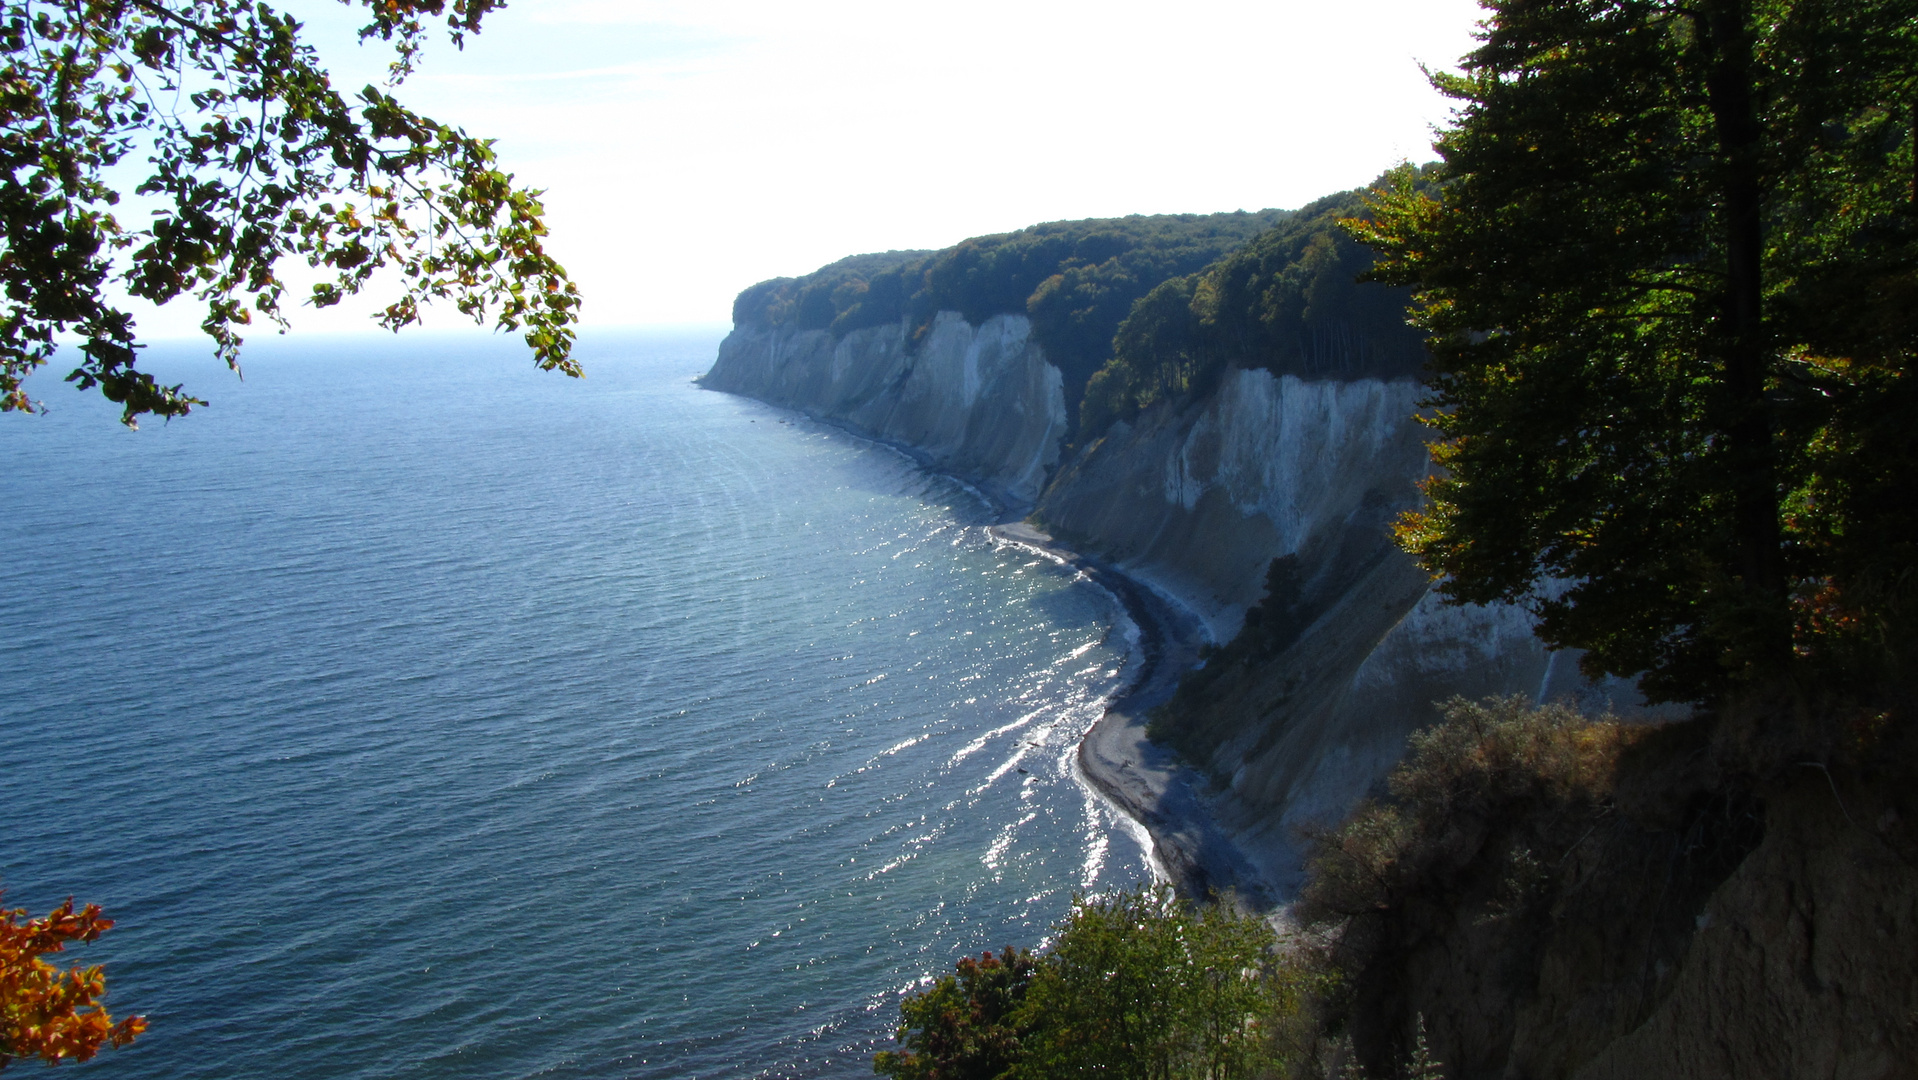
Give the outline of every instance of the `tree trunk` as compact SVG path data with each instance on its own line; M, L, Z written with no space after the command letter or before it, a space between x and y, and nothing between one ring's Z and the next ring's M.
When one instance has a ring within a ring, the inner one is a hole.
M1704 28L1711 55L1705 83L1719 143L1727 268L1722 330L1723 384L1726 395L1725 429L1734 496L1735 570L1741 579L1753 615L1762 625L1750 626L1754 651L1741 658L1764 667L1787 659L1790 639L1786 615L1772 426L1765 388L1770 348L1763 317L1762 132L1754 94L1753 45L1749 0L1707 0Z

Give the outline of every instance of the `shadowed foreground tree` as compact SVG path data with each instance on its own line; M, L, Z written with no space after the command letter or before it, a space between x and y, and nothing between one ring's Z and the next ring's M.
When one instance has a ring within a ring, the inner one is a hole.
M205 307L203 324L221 358L236 368L242 330L257 315L284 327L282 261L297 258L320 275L306 301L325 308L363 290L386 268L398 286L377 321L391 330L419 320L421 303L444 299L478 322L521 332L540 368L580 374L570 355L580 297L561 266L546 253L539 193L519 187L498 166L489 142L413 112L373 85L348 98L335 89L293 16L244 0L8 0L0 8L0 163L0 412L34 408L20 382L52 357L61 336L77 335L83 359L67 379L123 405L129 426L142 414L176 417L203 403L137 369L133 320L113 299L113 289L162 305L188 296ZM359 37L392 43L391 84L409 75L435 19L458 46L502 0L353 0L369 12ZM158 203L144 227L120 220L114 208L129 189ZM142 156L145 178L128 182Z
M928 989L901 1002L902 1021L898 1035L902 1050L882 1051L875 1056L875 1072L902 1080L988 1080L1001 1075L1017 1061L1022 1051L1021 1038L1031 1032L1018 1013L1037 966L1031 952L1006 948L997 957L988 952L979 959L960 958L954 974L939 979Z
M60 953L68 943L91 943L114 924L101 916L99 906L90 904L76 912L71 898L44 918L25 920L25 909L0 910L0 1071L15 1059L38 1058L52 1065L64 1060L88 1061L104 1045L122 1046L134 1040L146 1027L144 1018L134 1017L115 1023L99 1002L106 992L104 973L99 966L63 970L40 959L42 955Z
M1381 252L1375 278L1418 289L1415 323L1431 332L1435 453L1445 472L1427 486L1427 507L1403 521L1401 538L1458 602L1529 602L1548 644L1584 648L1587 671L1637 676L1654 699L1719 702L1784 675L1856 688L1910 670L1918 557L1918 183L1918 0L1485 0L1489 15L1461 74L1433 79L1462 108L1440 139L1436 195L1407 167L1374 206L1376 220L1347 226Z
M1218 904L1196 909L1163 887L1077 900L1051 948L1038 957L1007 949L999 958L961 959L957 971L902 1002L901 1051L880 1052L874 1070L904 1080L979 1080L1094 1076L1141 1080L1231 1080L1273 1074L1291 1059L1293 1028L1303 1024L1304 977L1275 953L1275 934L1263 921Z

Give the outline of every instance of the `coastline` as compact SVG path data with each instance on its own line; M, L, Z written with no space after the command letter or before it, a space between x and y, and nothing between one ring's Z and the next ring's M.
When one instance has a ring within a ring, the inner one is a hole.
M946 470L919 448L869 433L837 418L778 403L760 402L901 455L924 471L957 482L985 504L996 523L985 527L996 541L1024 547L1077 570L1114 596L1137 628L1138 638L1126 659L1132 673L1099 720L1082 736L1074 762L1081 778L1096 793L1145 829L1151 840L1153 863L1182 896L1200 900L1228 897L1243 910L1262 914L1282 902L1270 883L1220 825L1218 812L1206 795L1207 779L1167 748L1149 740L1146 731L1150 710L1172 697L1182 674L1196 666L1209 635L1200 617L1115 566L1072 549L1023 519L1033 508L987 482Z
M1200 900L1231 896L1235 906L1262 912L1278 903L1257 871L1220 826L1205 794L1206 777L1184 763L1169 749L1149 741L1146 730L1150 710L1170 698L1182 674L1197 665L1206 636L1199 619L1114 566L1072 550L1029 522L1013 521L990 526L989 531L999 541L1035 550L1074 568L1114 595L1138 628L1139 638L1127 662L1138 666L1124 689L1111 701L1102 717L1082 737L1076 758L1079 772L1092 788L1145 828L1152 840L1154 860L1181 895Z

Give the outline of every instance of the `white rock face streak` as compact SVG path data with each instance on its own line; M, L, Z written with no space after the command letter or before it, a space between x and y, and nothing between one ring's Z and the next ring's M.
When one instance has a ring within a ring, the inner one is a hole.
M1267 567L1276 556L1295 556L1301 597L1291 612L1297 636L1283 651L1236 681L1210 707L1211 721L1182 740L1182 750L1220 784L1207 801L1264 880L1283 895L1296 880L1301 857L1293 841L1301 826L1339 820L1399 760L1409 733L1437 718L1434 702L1458 694L1520 693L1553 695L1580 690L1575 663L1554 661L1530 634L1531 618L1516 607L1456 608L1440 604L1426 576L1390 542L1390 522L1418 501L1417 483L1429 474L1428 431L1415 417L1423 388L1414 380L1309 380L1257 370L1228 370L1212 391L1178 408L1161 406L1114 427L1065 466L1034 512L1057 535L1118 562L1127 573L1184 602L1221 643L1238 632L1247 608L1262 598Z
M1072 462L1047 493L1037 512L1047 525L1117 560L1129 571L1187 603L1220 642L1236 633L1245 610L1262 596L1266 569L1272 558L1293 553L1323 576L1336 563L1347 534L1372 552L1382 547L1384 522L1417 499L1415 484L1429 468L1422 427L1413 420L1421 390L1412 380L1309 381L1259 370L1228 370L1214 392L1180 410L1152 409L1130 424L1119 424Z
M790 407L905 447L939 469L969 479L1003 502L1022 510L1036 501L1059 456L1059 445L1067 427L1061 375L1031 338L1031 323L1022 315L994 316L975 328L955 312L940 313L915 348L906 322L854 331L837 340L827 331L736 329L722 344L718 359L702 384Z

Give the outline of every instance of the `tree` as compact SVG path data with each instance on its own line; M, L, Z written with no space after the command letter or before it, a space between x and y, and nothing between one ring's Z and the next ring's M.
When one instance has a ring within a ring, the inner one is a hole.
M160 305L188 296L205 306L204 327L221 358L237 369L242 330L257 315L284 327L282 262L298 258L321 274L306 301L323 308L376 284L375 273L390 268L399 284L377 320L394 331L419 320L421 303L443 298L477 321L522 332L540 368L580 374L570 355L580 297L561 266L545 252L540 193L518 187L499 169L490 143L411 111L385 90L369 85L350 100L335 89L294 17L242 0L8 0L0 12L0 154L6 169L0 188L0 412L34 408L20 382L52 357L63 334L79 336L81 361L67 379L123 405L129 426L142 414L176 417L203 403L137 369L133 318L109 295L112 287ZM432 20L443 17L450 40L459 46L503 0L356 0L370 12L360 37L393 43L392 84L412 72ZM142 154L148 171L131 192L158 202L149 222L139 226L116 217L134 159Z
M1549 645L1584 648L1587 672L1637 676L1653 699L1714 702L1791 672L1856 678L1894 673L1910 656L1918 510L1918 403L1911 378L1918 331L1918 2L1896 0L1490 0L1478 48L1434 84L1461 103L1455 122L1439 136L1435 192L1408 166L1352 232L1382 253L1373 277L1418 289L1414 322L1431 332L1435 455L1444 472L1427 486L1427 506L1402 521L1401 538L1458 602L1529 602Z
M1405 290L1357 285L1356 278L1373 263L1373 253L1341 232L1341 220L1366 211L1361 191L1347 191L1317 199L1194 274L1167 280L1133 303L1111 337L1111 359L1088 381L1079 428L1089 438L1100 436L1114 420L1129 420L1148 406L1204 392L1229 367L1255 367L1310 378L1403 377L1417 372L1424 359L1422 336L1405 326Z
M966 956L957 961L956 973L940 979L930 988L901 1002L902 1023L897 1036L904 1049L876 1054L874 1072L904 1080L990 1080L1005 1073L1019 1058L1022 1049L1021 1038L1030 1031L1020 1018L1019 1009L1037 966L1029 951L1006 948L996 957L988 951L978 961Z
M1279 1026L1297 1020L1303 995L1301 977L1274 954L1275 935L1263 921L1219 905L1195 909L1164 886L1076 900L1051 949L1038 958L1008 949L998 958L960 959L957 972L902 1003L901 1052L880 1052L874 1070L904 1080L980 1080L1088 1075L1155 1080L1190 1077L1217 1080L1257 1076L1284 1063Z
M1255 1076L1280 1065L1274 1025L1298 1010L1298 980L1272 955L1276 936L1264 922L1217 904L1197 909L1161 887L1078 900L1034 978L1023 1007L1034 1030L1026 1040L1026 1053L1014 1076L1048 1078L1081 1075L1157 1080L1188 1077L1215 1080Z
M0 910L0 1071L12 1060L38 1057L51 1065L67 1059L87 1061L105 1044L120 1046L132 1042L146 1027L144 1018L137 1016L115 1023L98 1001L105 995L105 978L100 966L62 970L39 959L43 955L61 952L69 942L92 942L115 924L102 916L99 906L90 904L76 912L71 898L46 917L24 921L25 909Z
M999 314L1028 315L1034 338L1061 372L1068 415L1076 417L1087 382L1111 355L1114 332L1138 299L1160 282L1203 268L1290 215L1267 210L1199 215L1157 215L1042 223L1012 233L975 237L939 252L892 252L849 257L799 278L771 279L740 292L732 312L736 325L831 331L834 335L908 320L914 343L928 332L938 311L957 311L976 326Z
M1444 1064L1436 1059L1429 1048L1423 1015L1419 1014L1416 1018L1414 1044L1408 1057L1404 1071L1407 1080L1444 1080Z

